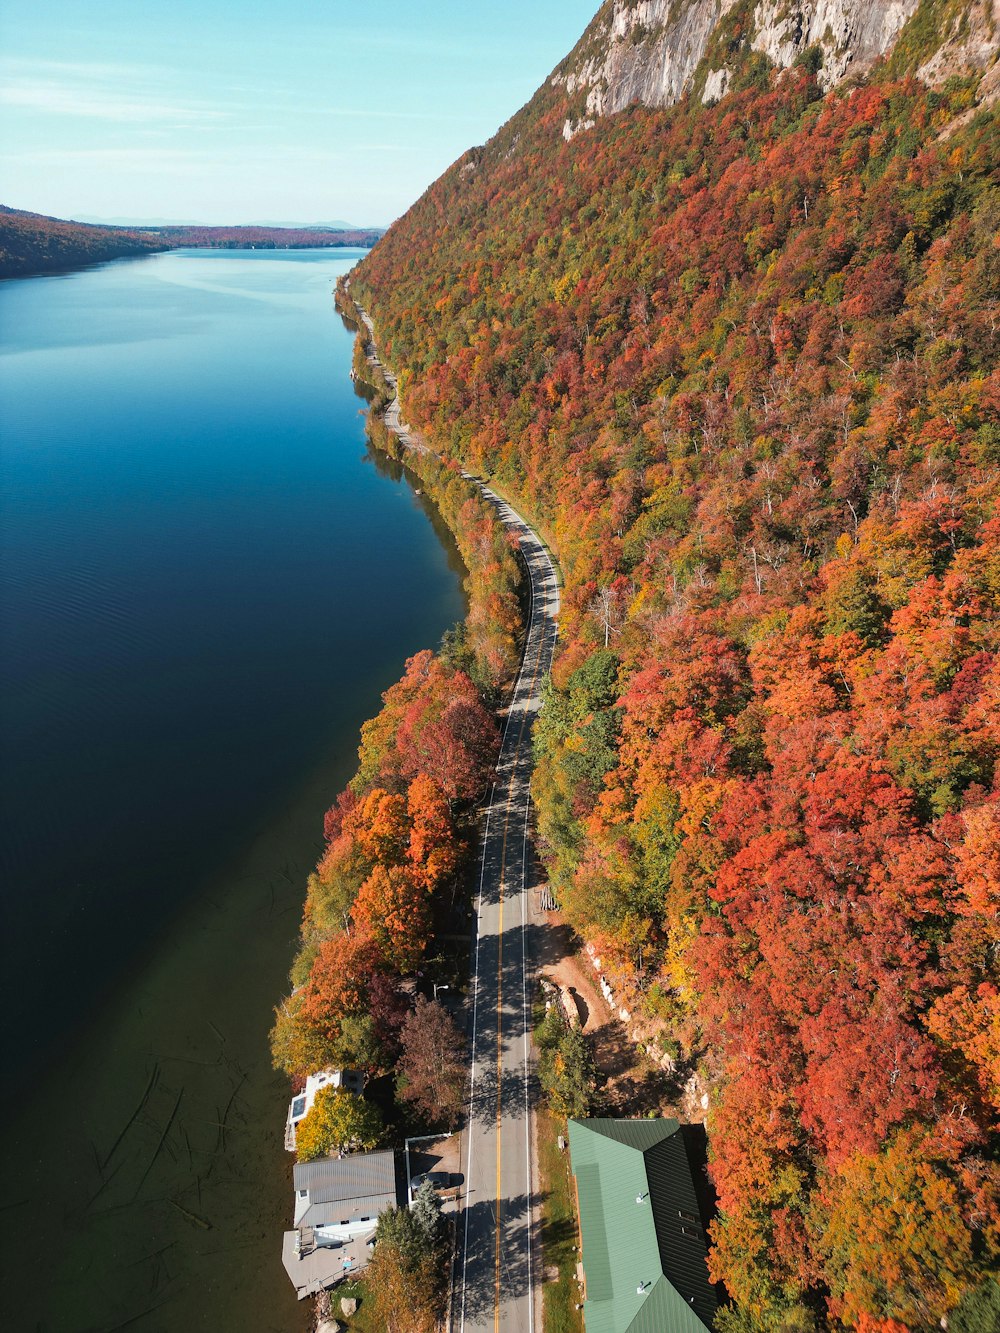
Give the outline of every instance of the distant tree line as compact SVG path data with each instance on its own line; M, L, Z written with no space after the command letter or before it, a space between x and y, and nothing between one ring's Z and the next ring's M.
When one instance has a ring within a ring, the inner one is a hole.
M57 272L125 257L133 257L175 248L257 248L261 249L371 247L382 233L380 229L279 228L257 227L120 227L78 223L0 206L0 278Z
M278 228L254 226L167 226L144 229L151 235L161 239L171 248L247 248L270 249L295 248L369 248L383 235L381 229Z

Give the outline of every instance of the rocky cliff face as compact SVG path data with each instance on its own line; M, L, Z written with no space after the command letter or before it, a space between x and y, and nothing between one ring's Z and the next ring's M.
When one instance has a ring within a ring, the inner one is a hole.
M1000 42L1000 0L607 0L577 47L553 76L553 82L582 97L580 118L566 124L566 137L600 117L637 102L652 106L669 106L689 90L707 102L723 97L742 61L755 52L778 68L788 68L801 58L819 62L818 74L823 87L830 88L849 75L866 73L878 58L898 50L898 69L936 83L954 73L989 70L995 63Z

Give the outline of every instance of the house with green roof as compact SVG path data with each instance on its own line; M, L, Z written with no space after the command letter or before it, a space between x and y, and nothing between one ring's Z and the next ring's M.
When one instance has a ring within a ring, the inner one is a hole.
M718 1303L707 1265L707 1243L694 1166L685 1128L676 1119L622 1120L597 1119L569 1120L569 1143L579 1209L585 1289L584 1317L587 1333L702 1333L711 1328Z

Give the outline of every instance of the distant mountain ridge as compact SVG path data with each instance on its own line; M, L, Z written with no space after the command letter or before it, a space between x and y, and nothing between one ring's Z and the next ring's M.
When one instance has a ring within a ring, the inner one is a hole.
M259 220L246 225L282 228L301 228L324 231L371 231L383 234L387 227L361 225L342 220L331 220L315 222L303 222L271 220Z
M339 230L331 227L280 227L260 225L216 226L168 226L147 228L147 232L168 242L171 246L233 248L300 248L371 247L383 233L380 229Z

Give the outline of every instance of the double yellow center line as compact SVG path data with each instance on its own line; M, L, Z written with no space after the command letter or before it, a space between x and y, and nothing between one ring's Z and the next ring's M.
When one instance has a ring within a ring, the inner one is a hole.
M497 970L497 1060L496 1135L495 1285L494 1331L499 1333L500 1324L502 1246L501 1203L502 1194L501 1175L502 1162L501 1155L503 1069L502 1064L502 993L504 888L509 827L520 753L528 718L528 703L534 694L541 662L546 629L543 616L537 647L535 663L515 746L506 799L506 808L499 871L498 951ZM530 1229L530 1187L528 1191L529 1223Z

